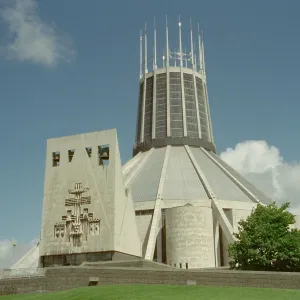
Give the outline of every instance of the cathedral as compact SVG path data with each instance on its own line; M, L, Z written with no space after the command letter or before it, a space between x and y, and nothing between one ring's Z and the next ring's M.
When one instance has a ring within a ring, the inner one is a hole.
M86 261L90 262L114 260L124 260L140 258L166 264L175 268L189 269L227 266L229 262L228 251L228 244L234 241L233 233L237 231L239 221L246 218L258 203L266 205L272 202L268 197L223 161L216 153L208 95L203 38L198 28L195 40L191 24L188 51L183 51L182 38L182 23L178 22L178 51L171 51L169 44L169 28L167 22L165 30L165 51L163 57L157 59L156 30L154 25L153 45L148 47L147 32L140 36L140 73L136 136L133 148L133 157L125 165L121 164L117 133L115 129L50 139L47 143L42 222L40 242L11 268L29 268L71 265L79 265ZM149 47L154 52L149 55Z

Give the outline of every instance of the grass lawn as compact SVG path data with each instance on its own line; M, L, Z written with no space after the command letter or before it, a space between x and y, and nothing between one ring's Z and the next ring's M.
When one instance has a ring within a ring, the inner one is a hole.
M2 296L0 300L15 300L19 299L26 300L61 300L65 299L76 300L91 300L95 299L102 300L159 300L196 300L200 299L207 300L271 300L296 300L300 299L300 291L296 290L265 289L253 288L223 287L180 286L154 285L112 285L110 286L100 286L81 288L60 292L32 295L18 295Z

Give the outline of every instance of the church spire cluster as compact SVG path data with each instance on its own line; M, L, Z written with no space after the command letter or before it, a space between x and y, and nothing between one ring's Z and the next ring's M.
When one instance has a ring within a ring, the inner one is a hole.
M149 56L147 39L148 37L147 26L145 23L144 31L140 30L140 79L147 73L157 69L158 68L177 66L188 68L200 73L204 76L206 76L205 72L203 35L198 24L197 41L198 47L198 51L195 51L196 45L194 41L192 21L190 17L190 24L189 28L190 36L190 44L183 52L182 39L182 28L183 24L179 15L178 24L178 47L173 48L174 50L170 50L169 41L169 30L168 19L166 15L165 32L165 48L162 52L158 51L157 42L157 35L156 20L154 17L153 32L153 55ZM157 53L162 53L162 55L157 55Z

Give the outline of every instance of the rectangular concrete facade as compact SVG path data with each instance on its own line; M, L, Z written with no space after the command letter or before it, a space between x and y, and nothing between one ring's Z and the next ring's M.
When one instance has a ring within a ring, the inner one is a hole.
M153 213L151 210L148 214L138 215L136 215L136 221L138 226L139 234L141 242L142 252L142 257L146 257L145 256L147 245L147 243L149 236L151 225L153 214Z
M135 256L141 256L141 245L136 223L134 210L130 192L124 189L122 170L116 130L109 130L52 139L47 140L46 166L44 188L44 193L40 253L40 257L81 253L107 253L115 251Z

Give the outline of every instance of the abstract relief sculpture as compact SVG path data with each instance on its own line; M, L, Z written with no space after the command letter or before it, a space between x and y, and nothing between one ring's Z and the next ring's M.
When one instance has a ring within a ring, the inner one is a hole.
M54 228L54 237L60 239L64 238L65 241L72 242L73 246L76 247L81 246L83 241L87 241L88 235L99 235L100 231L100 219L96 218L93 218L93 213L89 213L87 208L84 207L82 212L82 206L91 204L91 196L84 197L83 194L89 191L89 188L83 188L81 183L75 183L74 189L69 190L70 198L65 199L65 206L70 209L67 209L67 215L61 217L64 222L55 223Z

